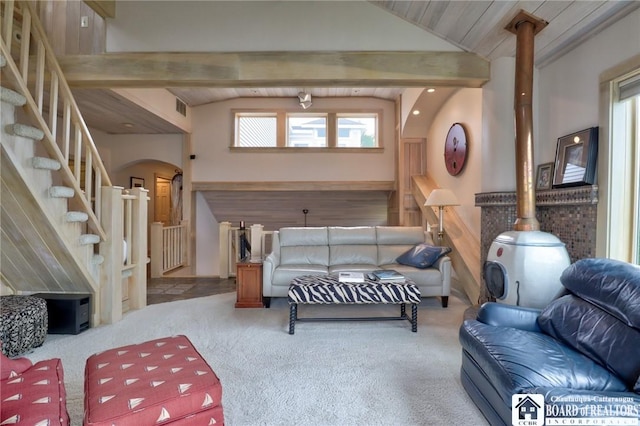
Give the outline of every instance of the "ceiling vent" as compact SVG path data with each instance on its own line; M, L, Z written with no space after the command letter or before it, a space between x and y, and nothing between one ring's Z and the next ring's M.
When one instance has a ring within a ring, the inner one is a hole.
M187 105L182 101L178 98L176 98L176 111L182 115L186 117L186 111Z

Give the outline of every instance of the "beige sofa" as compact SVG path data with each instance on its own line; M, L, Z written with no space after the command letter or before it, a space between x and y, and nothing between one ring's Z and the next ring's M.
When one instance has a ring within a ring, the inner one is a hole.
M396 263L396 258L417 244L424 243L433 244L431 236L420 227L382 226L342 227L296 227L282 228L273 234L272 251L265 259L263 265L263 295L267 308L272 297L287 297L289 285L294 277L304 275L321 275L349 271L370 272L377 269L394 269L415 282L419 287L422 297L441 297L442 307L447 307L450 292L451 264L449 257L443 255L432 267L421 269Z

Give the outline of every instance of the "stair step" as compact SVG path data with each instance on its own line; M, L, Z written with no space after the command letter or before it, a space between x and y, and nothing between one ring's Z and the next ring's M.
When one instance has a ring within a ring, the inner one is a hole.
M66 213L66 221L69 222L87 222L89 217L87 213L78 211L70 211Z
M79 240L81 245L85 245L96 244L100 243L100 237L99 235L91 234L84 234L80 236Z
M133 271L131 269L127 269L127 270L122 271L122 278L128 278L132 276L133 275Z
M75 192L73 188L62 186L53 186L49 189L49 193L51 197L56 198L73 198L75 194Z
M100 265L105 261L104 256L103 256L99 254L94 254L91 261L93 265Z
M61 163L56 160L50 158L44 157L32 157L32 167L36 169L50 170L55 171L59 170L61 167Z
M14 123L7 126L6 130L14 135L28 138L39 141L44 138L44 132L37 128L30 126L18 123Z
M4 87L0 87L0 101L9 103L15 106L22 106L26 104L26 98L22 95L10 89Z
M0 55L0 67L2 67L6 66L7 62L5 57L2 55Z

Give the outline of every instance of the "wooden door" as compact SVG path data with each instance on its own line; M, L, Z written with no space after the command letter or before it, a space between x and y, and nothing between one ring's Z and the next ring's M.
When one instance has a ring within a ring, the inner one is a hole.
M154 222L161 222L166 226L171 225L171 180L163 177L156 176L155 183L154 217Z

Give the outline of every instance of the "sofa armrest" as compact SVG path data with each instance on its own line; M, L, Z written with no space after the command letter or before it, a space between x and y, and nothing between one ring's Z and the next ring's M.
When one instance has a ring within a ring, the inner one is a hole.
M440 257L432 267L436 268L440 271L442 280L442 295L447 297L450 293L451 283L451 261L449 257L445 255Z
M487 302L482 305L477 316L477 320L488 325L511 327L527 331L542 332L537 323L537 319L541 311L538 309L521 307L493 302Z
M263 261L263 297L272 297L272 281L275 268L279 265L280 261L279 256L275 252L271 252Z

